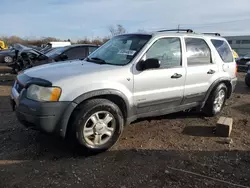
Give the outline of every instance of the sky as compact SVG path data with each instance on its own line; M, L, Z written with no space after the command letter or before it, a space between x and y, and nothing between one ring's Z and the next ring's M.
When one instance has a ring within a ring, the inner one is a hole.
M250 35L250 0L154 0L0 0L1 15L0 18L0 36L16 36L32 38L47 37L54 37L62 39L74 39L72 40L82 39L85 37L103 37L109 35L109 27L113 25L120 24L129 32L136 32L140 29L148 31L152 31L160 29L170 29L179 27L182 28L190 28L197 32L218 32L224 35Z

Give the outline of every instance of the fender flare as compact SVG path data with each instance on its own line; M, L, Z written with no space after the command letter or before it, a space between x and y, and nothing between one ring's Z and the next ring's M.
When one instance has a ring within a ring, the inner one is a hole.
M203 102L201 106L201 109L205 106L206 102L208 99L208 98L213 90L222 82L226 82L225 81L230 83L232 89L231 79L226 77L221 77L223 78L220 78L216 80L212 83L207 91ZM230 93L233 91L229 91Z
M128 110L129 106L129 103L127 97L121 92L115 89L99 89L101 90L96 90L85 93L79 96L75 99L74 100L73 102L77 104L79 104L85 100L90 98L99 96L104 95L116 95L122 98L124 101Z
M128 118L130 111L130 106L128 100L125 95L121 92L115 89L101 89L99 90L91 91L83 94L79 96L71 102L71 104L66 110L64 114L64 117L60 123L60 135L63 137L67 136L66 135L70 120L70 118L72 114L79 104L86 100L91 98L100 96L105 95L114 95L118 96L123 99L124 102L126 106L126 110L127 116Z

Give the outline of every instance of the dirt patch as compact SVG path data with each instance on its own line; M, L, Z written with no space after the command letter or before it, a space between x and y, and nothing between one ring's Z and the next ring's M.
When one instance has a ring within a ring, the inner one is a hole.
M244 85L244 74L239 74L239 81L235 92L223 111L222 115L234 118L233 129L231 136L233 142L229 145L224 138L215 137L214 128L219 117L205 118L198 113L193 112L187 113L179 113L148 119L140 120L126 128L118 143L110 151L94 156L89 156L59 138L26 129L19 124L9 104L9 95L12 82L0 82L0 91L0 184L0 188L17 187L96 187L118 187L122 188L135 187L214 187L231 187L250 186L250 104L249 88Z

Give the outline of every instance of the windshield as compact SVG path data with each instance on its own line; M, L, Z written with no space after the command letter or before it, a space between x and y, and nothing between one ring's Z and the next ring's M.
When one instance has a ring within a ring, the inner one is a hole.
M20 51L21 50L28 48L27 47L21 44L13 44L13 48Z
M61 54L65 51L65 48L63 47L59 47L57 48L56 48L52 50L45 54L46 56L50 58L54 58Z
M87 60L90 61L102 61L102 63L110 64L115 65L125 65L129 63L136 55L149 40L152 36L150 35L140 35L132 34L130 35L123 35L117 36L113 38L107 42L88 56Z

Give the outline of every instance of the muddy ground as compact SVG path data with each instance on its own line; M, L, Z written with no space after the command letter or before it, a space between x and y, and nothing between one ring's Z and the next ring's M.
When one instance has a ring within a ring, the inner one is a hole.
M216 137L213 130L218 118L204 118L200 113L180 113L139 121L126 128L118 143L110 151L94 156L89 156L76 149L71 145L63 140L24 128L17 120L9 104L9 95L12 81L0 81L0 188L8 188L61 187L115 187L122 188L137 187L141 188L148 187L182 187L230 187L250 187L250 89L243 84L244 74L239 74L239 79L236 90L224 109L222 115L234 118L233 129L231 136L232 140L230 144L223 138Z

